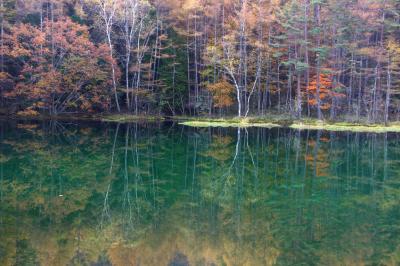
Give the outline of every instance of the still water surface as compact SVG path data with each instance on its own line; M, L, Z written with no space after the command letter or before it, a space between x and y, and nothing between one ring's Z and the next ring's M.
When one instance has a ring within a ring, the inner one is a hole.
M288 129L222 129L218 128L196 129L167 123L159 124L113 124L62 122L14 122L0 122L0 265L343 265L400 265L400 135L313 131L300 131Z

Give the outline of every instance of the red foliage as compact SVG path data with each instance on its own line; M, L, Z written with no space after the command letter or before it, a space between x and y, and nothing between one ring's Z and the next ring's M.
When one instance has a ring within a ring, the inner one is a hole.
M44 109L54 114L74 110L90 111L96 108L107 108L110 103L109 88L111 83L109 75L111 61L108 49L106 45L96 46L90 41L87 27L73 22L68 18L63 18L55 22L45 21L43 32L38 28L27 24L19 24L12 28L12 32L5 37L5 52L22 63L23 67L14 89L4 96L9 97L21 97L30 104L26 108Z

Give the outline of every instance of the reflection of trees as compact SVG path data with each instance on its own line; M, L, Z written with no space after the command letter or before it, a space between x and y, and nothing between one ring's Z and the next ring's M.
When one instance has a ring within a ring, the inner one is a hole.
M0 260L12 265L17 258L39 262L44 265L89 264L96 262L118 265L154 265L175 260L186 260L192 265L258 265L279 264L286 265L319 263L330 264L396 264L399 260L400 184L397 177L400 170L398 136L353 133L302 132L284 129L269 130L265 129L205 129L199 130L176 127L164 130L162 125L142 125L78 126L62 124L55 125L21 125L19 129L4 133L1 141L0 162L2 169L0 218Z

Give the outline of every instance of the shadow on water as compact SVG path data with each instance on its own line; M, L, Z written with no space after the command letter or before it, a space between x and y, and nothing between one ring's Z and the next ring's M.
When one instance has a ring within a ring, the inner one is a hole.
M400 262L400 134L355 133L252 128L246 129L208 128L198 129L179 126L172 123L130 124L37 122L1 122L0 137L0 259L2 265L241 265L351 265L372 264L395 265Z

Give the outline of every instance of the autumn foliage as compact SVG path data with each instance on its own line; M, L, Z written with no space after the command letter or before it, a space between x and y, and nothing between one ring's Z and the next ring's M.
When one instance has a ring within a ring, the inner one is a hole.
M17 79L15 89L4 94L8 98L19 98L23 100L23 104L26 109L22 114L35 114L39 111L46 111L52 114L56 114L74 111L92 111L96 109L105 109L110 103L108 88L110 84L109 69L110 61L107 47L103 45L97 46L90 41L88 27L75 23L68 18L63 18L55 22L45 21L43 32L37 27L22 23L13 27L11 32L5 38L5 51L21 65L21 70Z
M108 111L161 114L212 115L263 116L269 113L280 113L298 118L308 117L359 120L365 118L370 122L393 119L400 120L400 70L399 27L400 2L393 0L356 0L317 0L149 0L61 0L31 1L1 0L0 8L0 106L13 114L17 112L30 115L41 113L54 115L63 113Z
M314 107L318 105L318 88L319 90L319 96L320 108L323 110L329 110L332 105L331 103L333 99L346 97L346 95L342 93L336 92L334 88L331 75L324 74L320 74L319 83L318 82L317 77L314 77L306 89L306 93L309 95L308 100L309 105Z
M216 83L207 85L207 88L211 93L213 97L214 106L220 108L228 107L234 104L233 98L232 95L234 91L234 86L224 79L222 79L222 80Z

